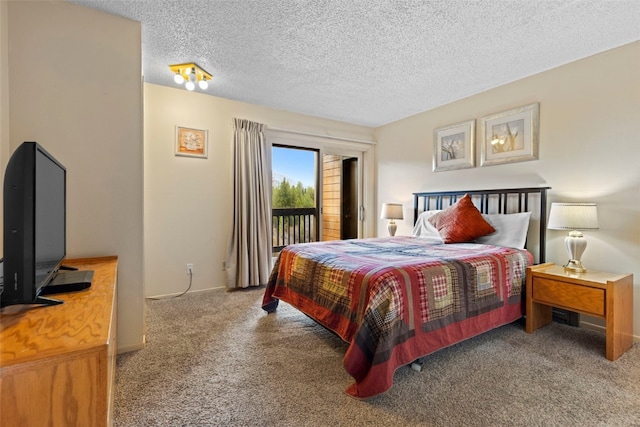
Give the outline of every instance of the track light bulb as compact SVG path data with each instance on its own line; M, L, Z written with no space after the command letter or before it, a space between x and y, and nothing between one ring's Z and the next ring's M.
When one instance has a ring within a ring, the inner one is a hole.
M175 83L180 84L181 84L185 81L184 77L179 73L181 72L176 72L175 76L174 74L174 79Z
M195 88L195 84L191 81L187 81L185 85L185 88L190 91L193 91Z
M198 82L198 83L200 89L205 90L208 88L208 82L204 78Z

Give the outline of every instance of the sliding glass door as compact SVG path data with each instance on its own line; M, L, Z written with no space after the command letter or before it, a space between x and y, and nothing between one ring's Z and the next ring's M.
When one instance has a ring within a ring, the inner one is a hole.
M373 211L373 144L338 141L327 138L273 131L268 134L272 145L273 235L274 253L289 244L307 242L372 237L374 229Z
M272 146L272 211L273 251L277 252L288 244L318 241L319 231L319 214L317 193L318 181L318 150L305 148L277 145Z

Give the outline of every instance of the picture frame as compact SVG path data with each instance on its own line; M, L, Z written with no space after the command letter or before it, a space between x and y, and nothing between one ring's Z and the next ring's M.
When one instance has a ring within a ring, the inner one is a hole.
M482 141L481 152L481 166L487 166L534 160L538 160L539 132L539 103L534 103L506 111L482 117L481 122Z
M206 130L184 127L180 126L176 126L175 145L175 156L182 156L202 158L207 158L208 154L208 131Z
M470 120L434 129L433 138L433 171L436 172L462 169L475 167L475 119Z

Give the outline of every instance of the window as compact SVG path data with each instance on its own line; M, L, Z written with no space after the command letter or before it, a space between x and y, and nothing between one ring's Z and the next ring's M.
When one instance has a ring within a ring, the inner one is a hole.
M317 222L318 215L316 190L317 182L317 162L318 154L317 150L275 145L272 148L272 219L273 251L277 252L288 244L310 242L316 241L318 234Z

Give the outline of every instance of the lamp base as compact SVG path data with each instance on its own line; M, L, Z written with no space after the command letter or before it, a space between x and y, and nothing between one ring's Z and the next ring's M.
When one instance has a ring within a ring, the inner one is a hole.
M583 273L587 271L582 264L580 260L574 260L570 259L566 265L564 265L564 269L569 272L576 273Z
M587 245L587 240L580 231L571 231L565 238L565 245L569 258L569 262L564 266L564 270L575 273L582 273L587 271L583 266L580 260Z
M387 226L389 234L391 237L395 236L395 235L397 228L395 221L391 220Z

